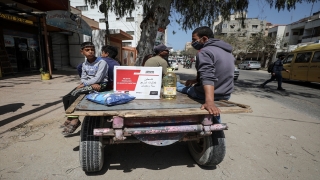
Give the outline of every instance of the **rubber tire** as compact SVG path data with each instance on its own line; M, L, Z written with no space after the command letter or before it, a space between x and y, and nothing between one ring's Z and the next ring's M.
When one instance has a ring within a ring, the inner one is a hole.
M225 139L224 132L222 131L213 131L211 136L207 136L203 138L203 149L202 151L198 149L196 144L198 144L197 141L189 141L188 144L189 151L194 160L200 165L205 166L215 166L222 162L225 156L226 152Z
M101 117L86 116L83 121L81 129L80 138L79 153L80 165L83 171L88 172L96 172L101 170L103 166L104 160L104 146L102 143L102 137L93 136L93 129L96 128L100 128L102 120L100 119Z

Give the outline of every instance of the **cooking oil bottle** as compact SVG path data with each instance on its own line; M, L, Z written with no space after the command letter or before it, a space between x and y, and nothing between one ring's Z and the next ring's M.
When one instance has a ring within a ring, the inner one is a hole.
M176 74L171 71L168 71L165 75L162 80L163 91L163 95L162 95L164 99L175 99L176 97L176 85L177 79Z

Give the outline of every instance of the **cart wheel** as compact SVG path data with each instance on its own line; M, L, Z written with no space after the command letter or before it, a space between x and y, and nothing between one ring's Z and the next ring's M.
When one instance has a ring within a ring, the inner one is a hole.
M99 128L102 122L101 117L98 117L86 116L83 121L81 130L81 134L80 137L81 137L79 149L80 160L80 164L84 172L93 172L100 171L102 168L104 160L104 146L102 143L102 137L93 136L93 129L95 128Z
M188 142L188 146L190 153L195 161L200 165L207 166L213 166L217 165L223 161L226 152L224 131L213 131L211 136L206 136L202 138L197 141L190 141Z

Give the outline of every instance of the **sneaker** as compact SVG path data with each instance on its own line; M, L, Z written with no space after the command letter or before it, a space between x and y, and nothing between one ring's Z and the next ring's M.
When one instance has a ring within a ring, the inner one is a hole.
M277 88L277 90L284 91L286 90L282 88Z

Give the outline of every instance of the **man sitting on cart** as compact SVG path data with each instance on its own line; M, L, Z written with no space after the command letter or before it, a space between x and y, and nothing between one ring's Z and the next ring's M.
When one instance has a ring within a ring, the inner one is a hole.
M95 45L91 42L85 42L81 44L80 52L86 57L85 61L82 65L81 84L79 85L69 93L63 97L64 110L67 110L72 103L82 94L88 94L91 90L100 91L105 91L107 86L108 78L108 64L104 61L99 60L95 55ZM75 131L81 124L78 116L68 116L67 119L61 127L63 128L62 135L69 135Z
M204 26L195 29L192 34L192 45L195 49L200 51L197 54L196 68L197 72L197 79L191 80L186 81L185 85L184 85L177 81L177 91L187 94L192 97L198 99L205 100L200 109L206 109L210 114L214 115L220 123L220 109L216 107L214 101L223 100L229 100L231 94L233 90L234 85L233 81L234 65L234 61L235 59L231 53L232 51L232 46L218 39L214 39L213 31L208 27Z

